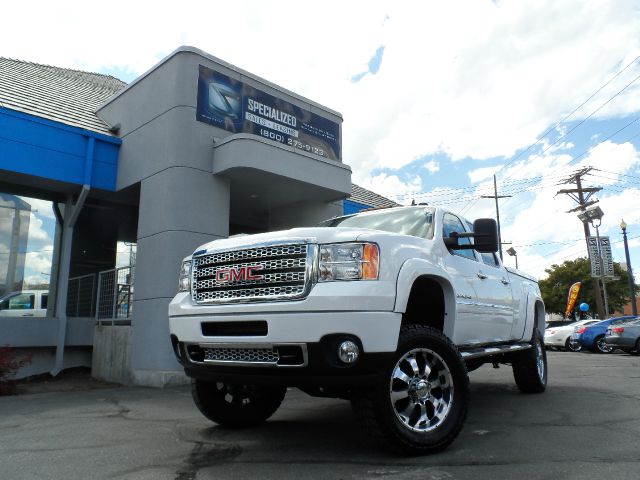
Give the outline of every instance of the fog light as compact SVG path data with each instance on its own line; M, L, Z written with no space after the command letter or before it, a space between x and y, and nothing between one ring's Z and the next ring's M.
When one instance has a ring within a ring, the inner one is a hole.
M338 348L338 355L340 359L343 363L351 364L356 362L358 358L360 353L359 348L357 344L350 340L346 340L341 343Z

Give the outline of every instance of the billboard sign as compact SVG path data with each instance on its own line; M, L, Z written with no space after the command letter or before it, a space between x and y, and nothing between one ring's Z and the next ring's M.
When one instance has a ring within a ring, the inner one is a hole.
M591 264L591 277L598 277L602 276L602 270L600 262L597 237L590 236L587 240L588 246L588 252Z
M339 124L247 84L204 66L200 65L199 71L196 119L231 132L254 134L289 146L302 151L335 160L341 160L340 131Z
M602 259L603 275L606 277L614 277L614 268L612 256L611 246L609 236L605 237L600 237L600 254Z

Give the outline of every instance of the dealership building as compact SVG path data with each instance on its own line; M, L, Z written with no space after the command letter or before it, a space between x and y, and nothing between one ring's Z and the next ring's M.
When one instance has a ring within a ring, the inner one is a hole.
M158 385L185 380L172 353L166 308L176 291L180 261L202 243L236 234L263 232L317 224L324 219L373 207L394 206L394 202L352 184L351 169L342 159L342 115L192 47L180 47L129 85L109 76L0 58L0 194L51 200L56 224L46 316L3 316L0 310L0 344L34 353L34 362L23 374L49 372L55 374L67 367L92 365L94 376L123 383ZM135 266L116 268L116 246L119 241L136 246Z

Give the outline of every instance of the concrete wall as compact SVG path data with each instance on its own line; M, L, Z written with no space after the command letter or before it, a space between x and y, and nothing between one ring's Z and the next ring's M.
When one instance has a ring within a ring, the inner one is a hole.
M132 366L132 360L133 330L131 326L120 326L98 325L95 328L94 345L91 365L92 369L91 373L94 378L123 385L140 384L159 387L169 384L183 384L189 381L182 371L156 371L134 370Z
M132 328L129 326L110 326L96 325L94 333L94 345L92 355L91 371L92 377L105 381L127 385L132 384L131 350Z
M14 378L19 379L41 374L49 373L55 365L56 353L55 347L31 347L29 348L16 348L11 351L18 357L23 357L28 355L32 355L32 362L21 369ZM90 367L92 364L92 351L91 347L67 347L65 350L63 369L78 367Z

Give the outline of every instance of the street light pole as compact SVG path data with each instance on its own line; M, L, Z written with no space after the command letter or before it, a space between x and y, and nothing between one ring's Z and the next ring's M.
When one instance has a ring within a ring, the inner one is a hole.
M635 293L635 283L632 270L628 245L626 229L628 225L622 220L620 224L621 229L622 229L627 266L628 280L632 313L634 316L638 316L637 307Z

